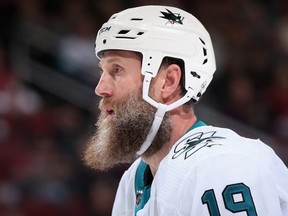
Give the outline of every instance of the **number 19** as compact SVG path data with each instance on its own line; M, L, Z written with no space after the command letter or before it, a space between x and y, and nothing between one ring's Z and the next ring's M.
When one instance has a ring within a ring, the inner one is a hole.
M246 212L248 216L257 216L257 214L251 193L249 187L242 183L236 183L238 184L234 184L228 185L226 186L222 193L223 200L225 205L225 208L233 213L244 212ZM210 214L210 216L221 216L217 202L215 194L213 189L205 191L201 199L203 204L207 204L208 209ZM241 201L235 201L235 195L241 195L242 199Z

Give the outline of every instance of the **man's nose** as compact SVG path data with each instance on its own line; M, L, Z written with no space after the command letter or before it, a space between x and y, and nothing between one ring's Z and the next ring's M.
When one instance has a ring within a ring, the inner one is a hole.
M109 82L109 77L108 77L103 73L101 76L99 81L95 89L95 94L101 97L107 97L112 96L112 87L110 83Z

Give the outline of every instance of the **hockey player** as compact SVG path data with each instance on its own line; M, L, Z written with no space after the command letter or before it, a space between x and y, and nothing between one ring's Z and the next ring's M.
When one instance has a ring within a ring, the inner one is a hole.
M85 151L85 161L88 166L100 170L106 170L120 163L134 162L124 174L119 185L113 209L113 216L218 216L222 215L277 216L288 215L288 172L286 167L272 149L259 140L254 140L242 137L231 130L207 125L195 116L193 108L205 91L211 80L216 69L213 48L209 34L200 22L189 13L177 8L165 6L144 6L125 10L113 15L99 30L96 41L96 54L100 60L102 72L100 80L95 90L96 94L102 97L100 105L101 112L97 125L97 130Z

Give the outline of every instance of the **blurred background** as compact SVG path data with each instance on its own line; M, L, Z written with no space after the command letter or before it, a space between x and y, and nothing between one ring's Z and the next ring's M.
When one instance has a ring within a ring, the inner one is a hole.
M99 100L93 93L99 77L96 58L94 54L94 42L97 31L103 23L114 13L129 7L151 4L162 4L180 7L194 14L206 27L210 33L214 44L217 63L216 75L206 93L196 108L197 117L209 124L232 128L242 135L261 139L273 148L286 164L288 164L288 10L288 2L284 0L220 0L216 1L208 0L69 0L0 0L0 216L84 216L107 216L111 214L111 208L119 180L127 165L120 166L108 172L103 173L92 171L84 167L81 160L82 149L93 130L98 113L97 104Z

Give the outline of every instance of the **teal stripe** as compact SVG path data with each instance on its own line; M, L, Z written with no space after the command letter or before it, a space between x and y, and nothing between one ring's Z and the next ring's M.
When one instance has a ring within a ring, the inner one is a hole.
M196 123L192 125L193 126L189 128L187 132L188 132L198 127L204 126L208 126L203 122L201 121L197 121Z
M135 181L135 189L136 203L139 198L140 202L135 204L134 215L136 216L138 211L142 209L148 201L150 197L151 185L145 186L145 175L146 169L149 169L149 166L142 160L141 160L136 172Z

